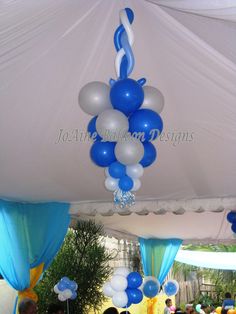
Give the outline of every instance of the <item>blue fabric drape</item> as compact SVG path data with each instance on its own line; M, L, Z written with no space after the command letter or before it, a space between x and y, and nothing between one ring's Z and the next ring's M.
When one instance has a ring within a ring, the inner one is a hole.
M11 202L0 200L0 272L5 280L16 290L22 291L30 286L30 269L44 263L44 270L47 269L60 247L66 234L70 222L69 209L69 204L63 203L41 203L35 204Z
M145 276L155 276L159 281L161 285L163 283L169 271L172 266L177 253L182 243L182 239L147 239L139 238L140 248L143 267L144 272Z

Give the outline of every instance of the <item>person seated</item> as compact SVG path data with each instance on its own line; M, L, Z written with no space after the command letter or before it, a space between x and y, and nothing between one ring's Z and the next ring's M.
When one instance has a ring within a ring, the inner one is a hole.
M64 314L64 307L61 305L56 304L53 304L49 305L49 307L47 313L50 314Z
M19 304L18 308L19 314L37 314L37 307L36 303L32 300L28 298L26 298L22 300Z
M114 307L111 307L107 309L102 313L105 314L119 314L118 310Z
M227 314L227 311L230 309L234 309L235 305L235 301L231 298L231 293L227 292L226 294L225 292L225 300L223 301L222 308L222 314Z

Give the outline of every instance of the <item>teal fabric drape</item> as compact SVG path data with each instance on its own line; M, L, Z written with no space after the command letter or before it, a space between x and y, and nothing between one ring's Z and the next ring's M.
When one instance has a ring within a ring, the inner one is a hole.
M0 272L5 280L15 289L19 291L23 291L30 286L30 269L44 263L43 271L47 269L60 247L66 234L70 222L69 209L69 204L63 203L41 203L35 204L11 202L0 200Z
M140 247L142 263L143 265L143 269L145 276L155 276L159 281L161 285L163 283L169 271L173 264L176 255L182 243L182 239L147 239L139 238Z

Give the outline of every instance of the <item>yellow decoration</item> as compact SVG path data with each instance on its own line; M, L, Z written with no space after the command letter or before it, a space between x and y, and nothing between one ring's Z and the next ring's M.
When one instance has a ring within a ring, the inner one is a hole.
M18 305L23 299L28 298L29 298L36 302L38 301L38 297L36 293L35 293L33 289L36 285L39 279L43 272L44 267L44 263L41 263L40 265L34 268L30 269L30 287L22 291L18 291Z
M229 309L227 312L227 314L236 314L236 310L234 309Z
M217 307L215 310L215 311L217 314L221 314L222 308L223 307Z
M147 310L148 308L147 314L154 314L154 309L156 305L158 300L157 297L153 297L155 298L151 298L147 300Z

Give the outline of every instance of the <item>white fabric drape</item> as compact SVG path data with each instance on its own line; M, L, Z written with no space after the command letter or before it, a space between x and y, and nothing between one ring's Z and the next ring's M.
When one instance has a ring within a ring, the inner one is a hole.
M217 0L219 1L213 0L172 0L145 0L153 3L163 6L186 12L200 15L208 17L226 20L232 21L236 21L236 0Z
M199 267L209 268L213 269L230 270L236 270L236 251L235 253L227 252L213 252L195 251L183 250L179 250L176 256L175 260L179 262Z
M174 200L206 199L235 198L236 174L236 105L235 26L235 1L194 1L94 0L21 0L17 1L5 0L1 2L0 19L0 122L0 197L5 198L36 201L59 200L74 202L79 201L112 201L112 193L105 191L103 170L93 165L89 158L90 142L77 140L74 131L85 131L90 118L81 111L78 105L78 92L85 83L95 80L108 82L111 77L115 78L114 61L116 52L113 46L113 34L119 22L119 10L128 6L132 8L135 14L133 28L135 36L134 51L136 62L133 78L146 77L149 85L156 86L165 95L165 107L162 115L164 123L164 132L172 134L172 140L161 141L157 139L158 160L153 166L145 170L141 189L137 194L137 200L155 199L172 204ZM201 23L211 19L194 15L192 20L191 13L220 18L215 22ZM65 140L57 143L61 129L65 135ZM129 232L135 234L137 231L131 222ZM233 45L231 50L227 35L229 31ZM206 25L211 25L209 31L205 31ZM188 13L177 12L177 8ZM187 142L186 133L190 136Z

